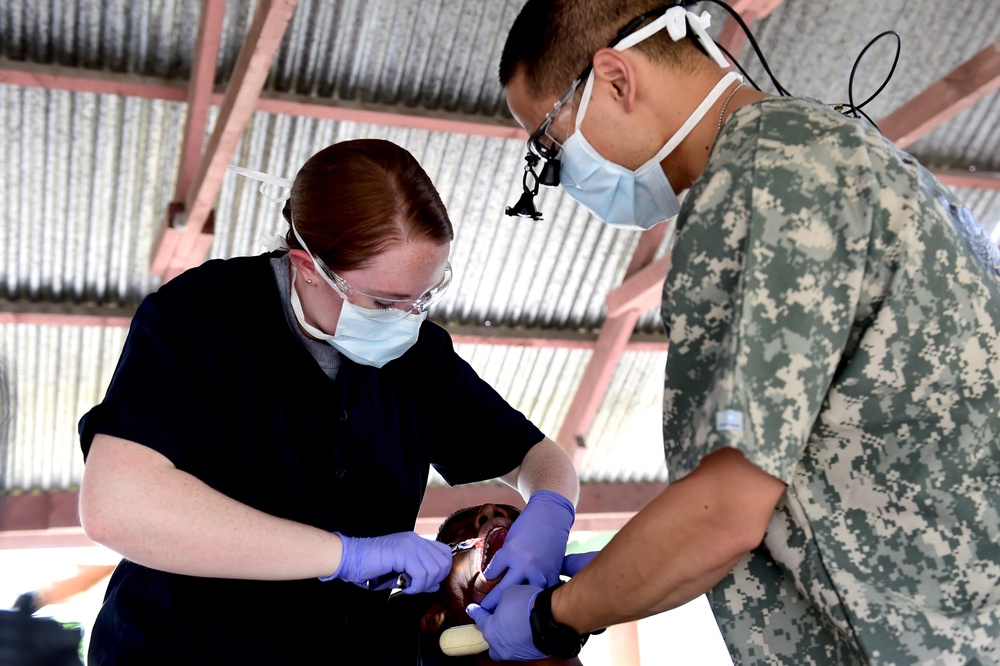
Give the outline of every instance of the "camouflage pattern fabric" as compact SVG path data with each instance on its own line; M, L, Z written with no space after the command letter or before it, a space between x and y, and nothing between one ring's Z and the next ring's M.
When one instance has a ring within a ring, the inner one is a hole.
M1000 657L1000 258L971 214L915 160L886 141L868 124L847 118L810 99L774 98L739 108L725 124L705 170L684 200L661 313L670 339L663 412L666 462L673 479L688 475L709 452L731 446L788 486L762 542L709 596L736 664L997 664Z

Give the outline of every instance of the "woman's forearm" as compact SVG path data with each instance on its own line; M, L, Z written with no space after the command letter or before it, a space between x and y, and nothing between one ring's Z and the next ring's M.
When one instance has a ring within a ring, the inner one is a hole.
M80 497L81 522L88 536L132 561L155 569L195 576L269 580L290 580L330 575L338 568L342 552L341 539L317 528L268 515L224 495L193 476L174 467L166 457L140 444L104 435L96 435L88 456Z

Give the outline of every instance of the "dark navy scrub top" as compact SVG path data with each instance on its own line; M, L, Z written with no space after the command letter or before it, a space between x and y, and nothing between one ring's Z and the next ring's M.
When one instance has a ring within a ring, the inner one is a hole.
M342 359L335 381L326 376L289 327L269 261L271 255L210 261L175 278L141 302L105 398L80 420L81 445L85 457L96 432L144 443L223 494L269 514L352 536L373 536L413 529L432 463L451 485L490 479L511 471L544 435L488 385L455 353L449 335L434 323L424 322L416 345L380 370ZM395 651L410 643L402 636L388 637L383 622L387 593L373 593L340 581L249 581L192 577L166 573L123 561L114 574L91 635L89 664L279 664L314 663L356 663L359 655L372 662L406 663Z

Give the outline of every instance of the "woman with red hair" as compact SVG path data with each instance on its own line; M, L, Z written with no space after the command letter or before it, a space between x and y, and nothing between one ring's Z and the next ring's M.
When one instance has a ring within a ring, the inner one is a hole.
M500 478L529 500L491 576L514 581L557 581L579 490L574 468L564 452L492 389L455 352L447 332L426 319L428 308L444 294L452 278L448 257L454 230L435 187L411 154L391 142L365 139L334 144L314 155L299 170L282 213L290 226L280 248L259 256L210 261L171 280L140 304L105 399L82 418L79 431L86 464L80 500L81 521L89 537L123 554L91 636L89 664L297 664L319 657L326 662L406 663L414 654L415 636L386 635L385 606L392 582L404 581L407 594L436 590L451 568L450 548L412 532L432 465L451 485Z

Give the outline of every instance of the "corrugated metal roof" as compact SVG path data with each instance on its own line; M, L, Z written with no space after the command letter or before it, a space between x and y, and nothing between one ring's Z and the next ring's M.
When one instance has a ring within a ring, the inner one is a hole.
M4 127L3 152L9 159L0 160L0 209L4 218L0 228L0 254L3 258L2 298L9 300L134 303L157 284L149 273L150 247L176 180L180 129L184 122L183 105L161 101L0 85L0 127Z
M0 488L30 491L69 490L78 486L83 470L76 427L79 417L102 398L110 379L125 339L125 329L112 327L85 327L8 324L0 326L0 357L2 389L13 408L5 419L0 419Z
M855 102L860 103L876 92L892 69L897 41L891 37L880 39L864 52L868 43L886 30L899 34L899 61L884 90L862 110L877 122L1000 38L999 4L994 0L964 0L960 3L902 0L815 2L785 1L752 29L774 74L789 92L831 103L847 103L853 67L857 61L853 90ZM928 166L964 169L975 163L981 170L1000 170L1000 92L991 94L907 149ZM739 57L751 76L765 91L775 91L748 44Z
M148 272L152 244L176 184L186 107L183 103L0 84L0 217L1 299L12 301L90 303L131 306L157 285ZM640 235L607 228L558 190L544 188L536 203L546 216L540 223L503 215L519 194L524 145L520 141L257 112L246 129L232 162L289 177L310 154L334 141L363 136L387 138L411 150L436 184L455 224L454 287L432 316L447 326L485 325L532 330L542 337L557 331L598 331L605 318L604 298L621 282ZM495 75L500 48L521 1L443 0L299 1L265 87L269 91L395 106L400 110L459 112L490 119L510 117ZM1000 37L996 1L837 0L829 3L785 0L753 29L775 74L790 92L845 103L852 65L869 40L884 30L896 29L903 44L898 68L884 91L864 110L877 121ZM0 368L6 394L0 488L72 488L83 470L76 442L76 419L103 394L124 338L123 328L0 324ZM2 59L186 81L191 75L201 3L196 0L43 1L11 0L0 4L0 55ZM665 479L658 417L665 352L626 352L589 433L582 475L587 480L623 481ZM486 379L553 437L557 432L591 354L589 350L459 345L459 350ZM993 93L908 148L929 167L1000 172L1000 93ZM279 208L259 195L250 182L227 173L217 200L212 257L255 254L259 235L282 230ZM215 78L220 87L229 81L256 2L228 0ZM880 85L892 59L892 40L881 40L866 54L856 74L856 98L863 99ZM990 232L1000 224L1000 191L961 188L957 192ZM758 84L771 89L760 66L745 47L740 58ZM655 309L641 318L637 329L654 334L661 329ZM711 31L718 35L722 10L703 2L717 19ZM210 135L217 113L213 109L205 132Z

